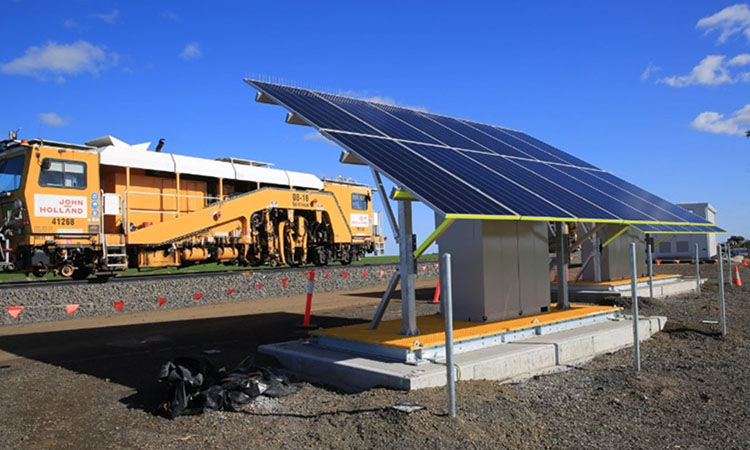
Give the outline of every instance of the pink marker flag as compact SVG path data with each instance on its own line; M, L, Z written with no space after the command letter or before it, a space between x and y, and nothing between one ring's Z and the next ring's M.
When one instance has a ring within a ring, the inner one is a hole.
M24 306L9 306L8 305L7 310L10 316L14 319L16 319L24 308Z

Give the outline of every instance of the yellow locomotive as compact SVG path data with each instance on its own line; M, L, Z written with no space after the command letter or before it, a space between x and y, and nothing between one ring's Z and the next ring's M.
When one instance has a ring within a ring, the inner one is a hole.
M325 265L336 260L346 265L370 252L382 252L383 239L379 231L379 214L372 212L372 188L346 179L322 180L311 174L274 169L271 164L233 158L207 159L161 152L164 142L160 141L154 152L148 150L149 143L131 145L110 136L89 141L82 145L38 140L20 140L13 134L10 139L0 142L0 211L2 215L0 262L6 270L33 273L39 276L52 272L65 277L84 278L92 274L107 276L129 268L152 268L214 262L247 265L297 265L309 263Z

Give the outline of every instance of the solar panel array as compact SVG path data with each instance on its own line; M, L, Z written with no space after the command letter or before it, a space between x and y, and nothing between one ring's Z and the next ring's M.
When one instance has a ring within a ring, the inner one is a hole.
M262 93L381 172L434 209L451 218L538 220L557 220L674 225L713 225L706 220L688 211L565 152L519 131L420 111L254 80L245 80Z

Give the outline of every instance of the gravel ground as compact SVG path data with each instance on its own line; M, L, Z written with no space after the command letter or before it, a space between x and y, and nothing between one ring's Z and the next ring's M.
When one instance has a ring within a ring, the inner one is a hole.
M126 312L189 307L198 304L212 304L300 294L306 292L310 268L281 270L263 270L195 277L163 278L148 280L77 284L16 288L0 287L0 325L61 320L85 316L108 316ZM381 284L388 280L396 268L396 264L372 265L333 266L328 268L316 268L315 292L325 292L353 289ZM434 261L418 263L417 278L437 278L437 267ZM24 306L18 317L14 319L7 311L7 307ZM68 316L66 309L68 304L78 304L78 309Z
M0 360L0 446L7 448L325 448L576 448L654 448L667 449L748 448L750 405L748 398L750 375L750 287L727 288L728 338L718 336L718 326L700 322L718 318L716 266L703 266L709 279L699 300L690 295L659 300L641 299L641 313L668 316L667 328L642 345L643 371L637 376L632 369L632 350L628 349L604 356L569 371L512 384L483 381L458 382L458 419L447 419L445 389L429 389L406 393L375 389L356 394L345 394L306 383L299 393L280 399L260 399L242 413L215 412L171 421L151 414L159 398L154 386L158 366L165 359L211 347L222 351L214 356L219 364L232 366L262 343L294 338L299 315L280 313L171 323L135 324L130 326L0 337L0 348L24 358ZM323 326L355 322L371 316L379 291L340 294L344 306L348 296L371 297L373 302L319 313L315 320ZM436 307L428 302L432 290L423 281L418 293L420 313L434 312ZM390 407L403 400L423 404L426 409L406 415ZM661 266L658 272L692 274L694 265ZM387 315L397 315L400 306L395 300ZM745 281L750 282L750 269L740 268Z

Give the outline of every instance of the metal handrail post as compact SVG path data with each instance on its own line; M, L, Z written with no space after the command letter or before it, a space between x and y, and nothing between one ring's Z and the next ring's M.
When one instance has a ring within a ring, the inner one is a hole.
M652 254L653 250L652 248L652 244L649 239L647 250L648 263L649 283L649 297L653 299L654 298L653 283L653 265Z
M727 334L725 307L724 285L723 262L722 248L721 244L716 245L718 249L719 263L719 279L720 301L720 316L722 335L724 338Z
M635 359L634 364L636 372L640 372L641 368L640 359L639 324L638 300L637 287L637 279L636 256L636 247L635 243L631 243L631 258L632 276L631 285L632 293L633 325L634 355Z
M699 245L697 242L695 245L695 250L696 272L696 293L697 297L701 297L701 283L700 268L699 249Z
M441 292L443 305L443 312L445 323L445 345L446 359L447 383L449 402L449 417L456 417L455 390L455 376L453 346L453 325L452 302L451 256L448 252L442 255L442 271Z

